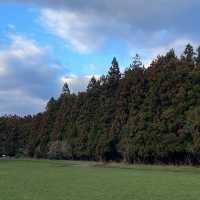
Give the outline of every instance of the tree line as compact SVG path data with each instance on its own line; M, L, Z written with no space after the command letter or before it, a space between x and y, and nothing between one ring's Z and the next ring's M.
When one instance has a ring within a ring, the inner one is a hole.
M47 104L45 112L32 116L18 117L20 116L4 116L0 118L0 155L21 156L40 158L82 160L111 161L122 161L130 163L167 164L192 164L196 165L200 163L200 46L196 52L189 43L185 49L182 55L178 57L172 49L164 55L160 56L153 60L149 67L145 68L142 64L140 57L136 55L131 65L121 74L117 58L113 58L110 69L107 74L98 78L92 77L87 87L86 91L75 94L71 94L67 83L63 85L63 91L58 99L51 98Z

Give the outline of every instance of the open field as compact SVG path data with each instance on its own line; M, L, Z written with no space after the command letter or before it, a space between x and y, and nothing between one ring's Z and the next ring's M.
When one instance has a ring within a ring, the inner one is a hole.
M198 200L200 197L200 169L189 167L172 167L168 166L164 167L158 166L130 166L113 164L104 166L93 162L54 161L36 160L0 160L0 200Z

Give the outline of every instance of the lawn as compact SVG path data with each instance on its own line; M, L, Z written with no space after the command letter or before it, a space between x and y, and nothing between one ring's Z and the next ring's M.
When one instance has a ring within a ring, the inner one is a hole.
M93 162L52 161L44 160L0 160L0 200L196 200L200 199L200 169L189 167L174 167L170 166L166 167L158 166L133 166L113 164L104 166Z

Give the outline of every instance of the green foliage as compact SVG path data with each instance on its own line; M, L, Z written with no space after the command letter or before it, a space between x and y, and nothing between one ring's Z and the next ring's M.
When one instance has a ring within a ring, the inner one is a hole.
M136 54L134 58L133 56L133 61L131 65L130 66L131 69L137 68L142 66L142 64L139 54Z
M63 94L70 94L70 90L68 84L66 83L64 83L62 91Z
M107 75L103 75L99 79L92 77L88 85L86 92L81 92L77 94L70 94L69 89L67 84L64 85L63 92L58 99L51 98L44 113L40 113L34 116L21 118L16 116L6 116L0 118L0 154L4 154L12 156L21 155L26 155L32 157L62 159L99 160L108 161L110 160L123 161L131 163L154 163L177 164L200 164L200 75L199 58L200 50L198 49L196 58L192 45L187 45L182 57L177 57L173 49L162 56L157 57L148 68L144 68L138 55L134 58L133 62L127 70L122 75L116 58L114 57L110 68Z
M194 58L195 54L193 47L191 44L187 44L187 45L184 52L183 57L185 60L185 61L190 62L194 62Z
M196 62L199 67L200 63L200 45L197 49L197 55L195 59L196 59Z
M200 195L200 169L192 167L157 166L130 165L113 163L108 164L102 163L77 161L30 160L0 160L0 200L21 200L25 199L30 200L114 200L184 200L198 200Z
M73 150L71 144L70 144L66 141L54 141L56 142L51 142L49 145L49 150L47 154L48 158L51 159L72 159L73 155L72 156Z
M114 57L112 61L112 66L110 68L108 72L107 79L109 83L113 85L113 84L117 84L119 80L121 77L121 75L117 59Z

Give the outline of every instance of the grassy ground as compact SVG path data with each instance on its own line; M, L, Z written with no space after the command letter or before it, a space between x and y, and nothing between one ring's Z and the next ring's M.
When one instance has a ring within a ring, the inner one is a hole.
M200 199L200 169L189 167L180 167L142 166L110 165L103 166L92 162L51 161L39 160L0 160L0 200L196 200Z

